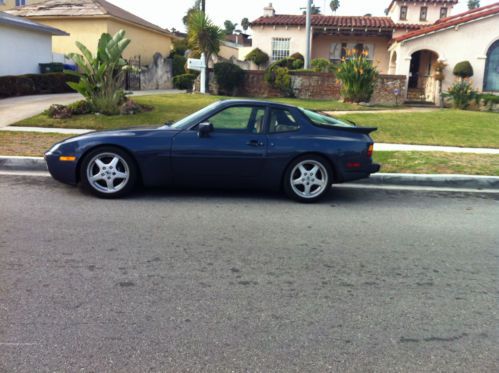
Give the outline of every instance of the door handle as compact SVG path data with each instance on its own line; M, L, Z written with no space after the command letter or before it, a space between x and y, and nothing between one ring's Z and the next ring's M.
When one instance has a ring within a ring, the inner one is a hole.
M250 146L259 147L260 147L264 146L264 142L259 140L249 140L246 144Z

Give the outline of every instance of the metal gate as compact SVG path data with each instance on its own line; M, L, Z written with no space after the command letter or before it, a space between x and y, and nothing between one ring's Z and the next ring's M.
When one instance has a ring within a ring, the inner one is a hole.
M125 90L141 90L141 77L140 73L141 67L141 56L139 55L128 59L128 64L132 66L134 71L128 71L126 75L125 84Z

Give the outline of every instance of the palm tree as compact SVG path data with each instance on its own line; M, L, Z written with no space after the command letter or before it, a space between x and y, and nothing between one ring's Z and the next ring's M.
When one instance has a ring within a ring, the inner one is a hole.
M336 12L340 6L340 1L338 0L332 0L330 3L330 7L333 12L336 13Z
M468 3L468 9L473 10L471 9L479 8L480 6L480 1L478 0L469 0Z
M188 42L193 51L205 54L206 64L210 60L211 56L219 52L221 43L225 36L225 32L211 21L203 11L195 11L189 16L188 27L188 37L187 35Z

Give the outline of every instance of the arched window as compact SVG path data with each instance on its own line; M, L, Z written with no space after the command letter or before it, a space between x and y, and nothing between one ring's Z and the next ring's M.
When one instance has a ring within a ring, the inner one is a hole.
M499 92L499 39L489 48L487 55L485 74L484 83L484 91L492 91Z

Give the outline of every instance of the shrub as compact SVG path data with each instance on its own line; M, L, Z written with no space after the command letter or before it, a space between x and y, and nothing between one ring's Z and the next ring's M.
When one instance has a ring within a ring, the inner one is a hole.
M464 61L457 63L454 68L453 73L454 75L463 79L472 77L474 73L473 68L469 61Z
M233 95L236 88L242 84L244 77L244 71L238 66L232 63L226 62L222 62L214 65L214 72L216 81L219 87L221 93L229 95Z
M292 68L293 70L297 70L302 69L304 65L304 61L300 59L295 59L292 64Z
M342 82L341 94L345 101L354 102L367 102L372 95L378 74L377 70L369 60L367 60L367 52L359 53L350 50L346 52L348 58L343 60L336 72L337 77Z
M120 107L120 114L123 115L134 115L143 112L150 111L154 108L152 106L139 104L134 101L130 99L127 99Z
M173 83L175 87L176 88L182 90L192 90L194 82L195 78L196 80L196 75L194 74L180 74L182 75L178 75L173 78Z
M477 93L472 87L471 82L464 80L456 82L448 89L447 95L451 97L453 101L453 107L460 109L466 109L469 105L470 101L477 98Z
M311 61L311 65L312 69L316 72L334 72L335 68L335 65L333 64L328 60L324 58L317 58Z
M172 61L172 72L173 76L176 76L181 75L186 73L185 68L185 67L187 60L184 56L178 55L177 54L173 56Z
M288 58L290 58L296 60L302 60L300 61L304 62L304 57L301 53L297 52L293 54Z
M255 48L245 57L245 61L251 61L256 64L259 68L267 64L269 60L269 56L259 48Z
M4 98L9 97L34 94L59 93L74 92L66 83L70 81L77 82L79 78L62 73L49 73L47 74L30 74L18 76L4 76L0 77L0 97Z
M483 100L486 104L491 103L495 104L499 104L499 97L498 95L490 94L481 94L476 97L480 100Z
M71 110L66 106L64 105L54 104L49 107L49 108L46 112L46 113L50 118L57 119L66 119L71 117L72 115Z
M294 95L293 93L291 77L289 73L289 69L287 66L291 59L286 58L272 63L266 70L264 76L264 80L270 85L274 88L278 89L283 95L287 97L291 97Z
M69 105L68 104L68 109L69 109L72 115L81 115L88 114L92 113L92 108L90 104L85 100L81 100L76 102Z

